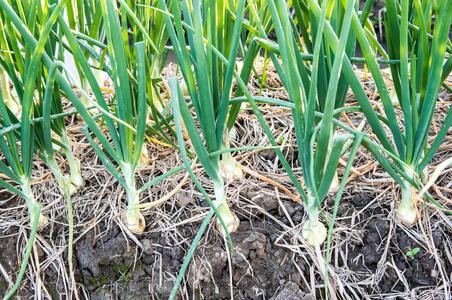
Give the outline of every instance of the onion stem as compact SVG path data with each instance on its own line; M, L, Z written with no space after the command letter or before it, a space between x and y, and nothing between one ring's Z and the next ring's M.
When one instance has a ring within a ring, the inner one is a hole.
M91 106L91 102L89 100L85 95L89 95L89 91L90 87L88 79L87 80L86 76L80 76L81 78L81 86L83 90L86 93L82 93L81 97L81 101L85 107L89 107Z
M59 188L63 191L65 191L66 187L67 181L62 174L57 162L52 154L44 153L43 156L45 157L41 157L47 164L55 178L58 184Z
M308 217L308 222L303 226L302 233L303 238L308 242L308 244L314 247L317 245L321 245L326 239L327 233L325 226L320 222L318 216L319 212L315 197L311 193L307 193Z
M93 73L96 80L100 86L103 86L105 81L104 77L105 79L104 73L103 71L99 69L100 64L96 59L92 59L93 63L93 66L94 64L95 68L93 68ZM100 52L100 48L97 46L93 46L93 49L98 53Z
M417 213L415 205L416 193L416 189L411 183L406 180L402 180L404 185L402 188L402 196L401 201L397 209L397 217L401 222L407 226L412 226L417 220ZM406 167L405 172L408 176L414 180L414 173Z
M161 102L160 99L160 90L158 86L152 84L151 86L151 90L152 102L155 108L158 112L162 112L163 111L163 107ZM153 75L157 74L158 70L155 70Z
M63 131L63 136L62 134L61 139L64 146L65 144L64 151L65 155L68 162L69 168L70 169L69 182L71 191L71 195L83 186L84 182L81 173L81 168L80 161L76 158L74 157L70 147L70 144L66 131Z
M36 202L32 192L30 178L29 180L28 178L23 180L23 184L21 186L22 191L27 205L30 217L31 222L33 222L35 215L37 211L38 205ZM39 214L38 228L42 227L48 223L48 219L45 217L39 212L40 216Z
M231 152L228 151L222 154L222 159L220 163L222 176L228 181L226 182L238 181L243 178L243 173L241 169L237 165L237 163ZM231 130L230 133L226 128L226 132L224 135L224 140L222 143L221 149L227 149L230 147L229 140L234 133L236 134L236 131Z
M128 207L124 217L124 222L129 230L134 233L143 233L145 226L145 220L138 207L139 203L139 194L135 186L135 177L130 164L124 164L122 168L126 185L125 187L127 195L128 201Z
M236 231L238 227L240 222L236 215L232 212L230 210L227 203L225 195L225 188L221 176L219 180L214 180L213 184L214 184L215 199L213 202L221 218L225 224L229 234ZM217 228L222 235L226 237L226 233L220 221L217 216L216 222Z
M0 74L1 88L2 96L5 102L9 100L11 100L11 98L9 90L9 83L7 74L4 69L0 66Z

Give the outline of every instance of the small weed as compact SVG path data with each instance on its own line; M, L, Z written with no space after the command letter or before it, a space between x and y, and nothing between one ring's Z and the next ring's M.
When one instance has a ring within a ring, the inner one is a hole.
M118 282L123 281L127 282L128 281L131 274L129 272L128 274L124 273L119 270L118 271L121 275L121 277L116 281Z
M411 259L413 259L416 254L420 251L420 248L415 248L411 250L410 250L406 253L407 254L405 255Z

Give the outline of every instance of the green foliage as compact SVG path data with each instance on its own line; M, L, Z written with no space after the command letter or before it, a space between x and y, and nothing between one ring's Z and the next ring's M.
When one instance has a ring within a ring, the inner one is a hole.
M414 248L414 249L407 251L406 256L410 258L411 259L413 259L416 254L420 251L420 248Z
M303 236L311 245L320 244L326 239L326 232L322 224L318 220L318 206L324 200L333 179L346 139L354 136L341 136L335 138L334 109L343 106L348 85L341 75L342 60L346 53L347 48L353 49L353 40L347 45L350 40L350 32L348 28L354 8L354 2L350 0L340 23L343 27L340 41L335 43L337 50L334 56L324 57L325 50L331 47L323 38L324 27L329 25L326 17L329 6L329 1L323 1L320 16L314 16L306 9L303 13L300 6L295 6L301 32L305 33L304 39L306 43L302 44L295 26L295 22L290 18L284 1L272 1L268 4L278 40L278 48L283 65L279 67L279 62L273 54L272 58L289 95L290 101L294 103L293 115L299 155L307 192L301 194L308 207L309 215L309 220L303 229ZM303 63L302 52L305 48L313 54L312 66ZM310 17L312 45L307 34L306 25L300 20L309 21L303 15ZM318 109L323 115L321 121L317 120L315 114Z

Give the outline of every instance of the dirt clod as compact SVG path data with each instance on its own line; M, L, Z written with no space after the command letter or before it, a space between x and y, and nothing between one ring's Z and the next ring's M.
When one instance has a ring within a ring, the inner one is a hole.
M298 285L293 282L289 282L282 286L281 288L276 294L276 295L269 299L274 300L312 300L316 298L312 297L309 297L304 294L300 289Z
M271 149L265 149L260 152L260 156L264 159L269 160L274 160L276 157L277 156L275 150Z
M279 206L278 200L275 196L274 194L266 192L267 191L252 189L248 189L241 193L243 194L247 199L249 199L255 203L256 205L261 207L267 211L271 211L277 209Z
M372 199L370 196L364 193L359 193L353 197L351 201L354 206L359 207L363 207L367 205Z

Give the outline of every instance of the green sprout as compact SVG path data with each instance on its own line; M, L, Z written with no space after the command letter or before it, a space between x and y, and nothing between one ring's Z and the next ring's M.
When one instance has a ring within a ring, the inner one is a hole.
M413 259L416 254L420 251L420 248L414 248L414 249L407 251L406 256L410 258L411 259Z

